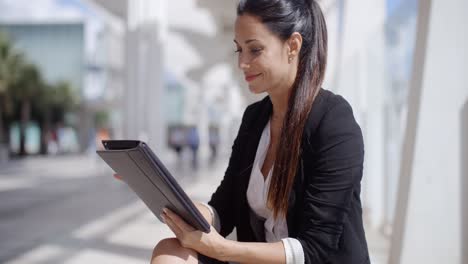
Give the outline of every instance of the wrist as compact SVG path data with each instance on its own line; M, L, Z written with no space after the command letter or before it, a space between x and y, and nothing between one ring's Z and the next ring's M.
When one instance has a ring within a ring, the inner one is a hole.
M227 239L223 238L220 242L218 248L217 246L216 259L217 259L224 262L230 261L230 256L234 255L233 254L232 252L235 248L235 245L236 241L234 241Z

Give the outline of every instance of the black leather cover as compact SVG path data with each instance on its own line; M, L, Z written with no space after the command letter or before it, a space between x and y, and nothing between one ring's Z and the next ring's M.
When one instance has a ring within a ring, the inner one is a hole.
M187 195L159 159L144 142L135 140L104 140L102 142L106 150L100 150L95 152L121 177L140 198L161 222L160 214L165 206L179 215L189 224L201 231L208 233L211 227L195 206Z

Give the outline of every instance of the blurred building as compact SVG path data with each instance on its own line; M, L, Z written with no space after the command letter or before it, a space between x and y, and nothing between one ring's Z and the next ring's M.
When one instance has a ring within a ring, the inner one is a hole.
M56 83L60 81L65 81L69 82L75 93L82 98L84 90L85 62L84 50L85 43L84 24L81 22L53 23L43 23L23 21L25 22L5 23L0 26L0 30L5 32L15 48L23 53L27 60L37 66L46 82L51 83ZM26 130L26 145L27 153L39 153L40 138L40 134L35 133L31 133L31 131L39 130L37 126L31 124L29 129ZM72 116L68 116L68 123L82 129L77 132L83 135L90 129L79 125L79 117L86 117L86 107L81 107L80 112ZM11 129L11 140L10 144L13 152L18 152L19 146L19 129L14 126ZM78 145L77 138L69 135L67 140L62 141L64 149L77 151ZM80 145L87 143L87 139L83 138ZM73 134L72 130L68 130Z
M80 22L75 22L61 23L57 22L43 23L23 21L16 23L1 23L0 30L5 31L15 47L24 53L26 58L40 68L43 75L47 81L52 83L63 80L69 81L75 89L82 93L85 70L83 66L85 63L84 23Z
M118 99L122 98L124 77L123 76L123 39L121 22L103 9L87 1L72 3L56 3L52 5L58 13L47 12L43 13L38 12L40 5L44 3L18 2L3 2L1 11L0 28L6 32L15 48L24 53L26 59L37 66L41 72L46 82L53 83L60 81L67 81L80 97L80 104L79 111L66 116L66 123L74 128L77 135L75 144L82 151L94 148L94 138L96 134L96 115L100 112L109 112L109 120L106 125L106 129L111 130L121 124L121 113L113 110L120 108ZM33 5L39 5L37 9Z
M232 46L226 45L226 41L232 42L232 28L225 30L204 6L195 1L187 0L174 2L160 1L105 1L95 0L94 2L120 18L125 24L125 73L126 85L122 103L123 109L121 135L125 138L137 138L145 140L162 155L170 154L167 150L167 130L170 125L181 124L191 126L195 125L200 133L202 155L207 156L209 152L208 143L209 126L214 125L220 127L224 144L231 145L242 114L239 110L247 104L242 95L248 93L239 89L238 78L233 66L234 55ZM231 13L230 18L235 18Z

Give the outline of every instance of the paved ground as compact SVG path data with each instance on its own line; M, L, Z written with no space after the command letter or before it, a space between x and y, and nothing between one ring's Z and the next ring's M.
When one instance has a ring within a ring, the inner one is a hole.
M160 239L171 236L169 229L158 221L125 184L114 179L110 170L94 157L78 156L62 156L64 157L41 158L36 157L0 165L0 263L51 263L116 263L148 263L153 247ZM192 199L196 200L207 201L222 177L227 163L227 159L221 159L213 165L202 164L197 171L192 170L186 161L181 164L168 161L171 170ZM373 263L385 263L388 247L387 241L371 230L367 230Z

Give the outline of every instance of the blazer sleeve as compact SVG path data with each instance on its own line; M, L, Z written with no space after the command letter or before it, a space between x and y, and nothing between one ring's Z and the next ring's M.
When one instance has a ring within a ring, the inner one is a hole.
M362 173L364 154L364 147L361 129L355 121L351 107L344 98L338 96L332 106L324 115L316 131L312 136L315 152L314 157L308 156L303 156L304 162L308 167L305 171L305 176L308 180L304 196L304 213L297 237L304 249L305 263L312 263L317 264L328 263L329 255L339 249L339 243L343 230L344 222L350 209L354 186L358 185L362 177Z
M241 146L242 139L245 133L246 133L248 112L252 105L245 110L238 133L232 147L232 150L227 169L223 179L220 184L212 195L208 204L212 206L216 211L219 217L220 226L221 228L219 234L225 237L233 231L235 223L234 222L235 217L233 207L234 209L234 203L235 195L234 188L236 185L236 177L239 171L240 161L242 154Z

